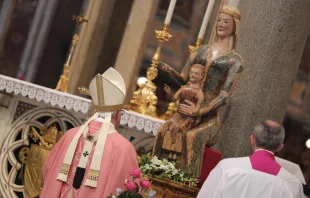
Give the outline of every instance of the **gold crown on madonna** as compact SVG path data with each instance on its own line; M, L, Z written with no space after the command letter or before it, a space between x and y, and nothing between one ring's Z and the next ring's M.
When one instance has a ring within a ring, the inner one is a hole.
M95 112L113 112L122 109L124 105L124 101L126 93L126 87L124 81L122 77L114 68L110 67L109 69L105 71L101 76L101 74L97 74L92 80L89 86L89 94L91 97L93 102L91 108L95 110Z
M220 13L228 14L229 15L239 20L241 20L241 15L239 10L237 10L239 9L233 6L227 5L225 6L224 6L220 9Z

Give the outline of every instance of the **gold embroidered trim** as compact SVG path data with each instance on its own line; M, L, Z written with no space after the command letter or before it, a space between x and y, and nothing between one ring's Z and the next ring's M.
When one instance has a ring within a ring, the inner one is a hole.
M70 169L70 165L68 164L63 163L60 170L60 173L67 175L68 175L69 169Z
M96 77L96 85L97 91L98 105L102 106L103 105L105 104L104 97L103 82L103 77L99 74L97 74Z
M123 109L124 105L124 104L117 105L105 106L96 105L92 104L92 108L95 109L95 112L113 112Z
M88 172L87 178L92 180L96 180L97 182L99 175L99 171L97 170L90 169Z

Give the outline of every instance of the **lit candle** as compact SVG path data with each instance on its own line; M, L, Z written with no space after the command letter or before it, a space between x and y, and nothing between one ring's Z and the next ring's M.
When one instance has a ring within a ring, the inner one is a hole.
M199 32L198 39L202 39L203 40L206 30L211 14L214 6L215 0L210 0L208 4L208 6L206 10L204 18Z
M177 0L171 0L170 3L167 14L165 20L164 24L169 25L174 11L175 5Z

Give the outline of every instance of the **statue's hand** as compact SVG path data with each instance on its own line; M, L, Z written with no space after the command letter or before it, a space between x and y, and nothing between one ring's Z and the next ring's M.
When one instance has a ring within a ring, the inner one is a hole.
M185 103L187 104L181 104L179 105L179 109L178 109L180 113L190 116L197 116L199 115L199 111L200 110L196 109L196 107L195 103L191 102L192 101L185 100Z
M169 86L166 84L164 86L164 90L167 94L171 94L171 90Z
M171 68L170 67L169 65L161 61L160 64L160 68L161 70L169 73Z

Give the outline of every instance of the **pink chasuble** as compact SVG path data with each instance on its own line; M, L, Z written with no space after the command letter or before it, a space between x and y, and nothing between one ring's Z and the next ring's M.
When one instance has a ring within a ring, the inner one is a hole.
M281 168L281 167L275 160L275 158L273 154L272 153L265 150L258 150L252 154L249 158L253 169L259 171L269 174L277 176Z
M92 188L84 185L86 178L88 169L89 169L95 147L95 142L92 148L88 161L83 181L81 187L78 189L74 189L72 185L76 169L79 163L80 158L82 155L85 140L83 136L81 136L78 142L68 176L68 180L66 183L56 179L68 148L74 136L78 132L79 127L70 130L64 135L49 154L43 167L43 175L44 185L40 197L43 198L65 198L70 197L75 198L96 197L105 198L111 194L116 195L116 188L124 189L124 185L125 179L131 180L129 173L132 168L138 168L138 166L135 149L129 141L116 132L109 134L106 141L100 169L100 174L98 180L98 184L96 188ZM92 134L99 130L102 124L101 122L92 121L89 125L89 133Z

